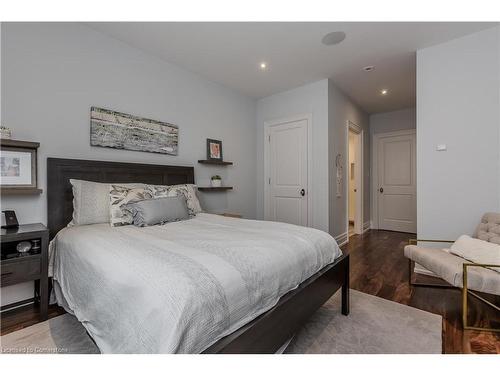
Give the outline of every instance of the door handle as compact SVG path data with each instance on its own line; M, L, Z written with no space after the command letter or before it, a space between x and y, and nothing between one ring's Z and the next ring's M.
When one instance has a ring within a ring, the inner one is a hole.
M383 193L384 189L382 187L379 189L380 193Z
M305 195L305 190L303 189L300 190L300 195L303 196Z

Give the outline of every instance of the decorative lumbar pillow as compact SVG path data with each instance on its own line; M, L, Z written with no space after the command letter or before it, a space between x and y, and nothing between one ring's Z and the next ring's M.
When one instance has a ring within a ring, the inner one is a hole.
M133 225L141 227L189 219L189 216L185 197L182 195L177 196L145 200L127 204L125 208L132 213L133 221Z
M462 235L452 245L449 252L474 263L482 264L500 265L500 245L492 243L482 240L473 238L467 235ZM490 268L500 273L500 267Z
M120 185L111 184L109 192L110 210L110 224L114 227L118 226L129 225L133 223L133 217L132 213L128 207L127 204L154 198L153 197L147 187L135 188L130 188Z
M101 223L106 223L110 221L110 200L109 198L110 184L74 179L69 179L72 185L73 197L73 217L70 226L75 225L81 225ZM132 188L146 187L140 183L129 183L119 185Z
M194 216L198 213L202 212L201 206L196 193L196 186L192 184L182 184L178 185L148 185L148 189L154 198L170 197L182 195L185 197L188 210L189 216Z

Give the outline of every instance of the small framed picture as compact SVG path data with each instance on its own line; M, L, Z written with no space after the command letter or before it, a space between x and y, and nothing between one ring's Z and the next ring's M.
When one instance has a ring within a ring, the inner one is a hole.
M222 142L219 140L207 139L207 160L215 160L222 161L223 159L222 146Z
M2 140L2 143L0 153L0 172L1 180L0 187L5 188L14 189L18 188L22 189L29 188L37 188L36 164L37 158L36 147L30 148L17 145L23 143L29 143L25 142L10 140Z

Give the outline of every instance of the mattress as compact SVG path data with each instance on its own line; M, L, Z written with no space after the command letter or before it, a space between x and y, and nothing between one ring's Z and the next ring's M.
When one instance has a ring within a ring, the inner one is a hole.
M202 213L189 220L142 228L128 226L111 228L109 224L97 224L69 227L60 231L51 243L51 260L55 297L58 303L78 318L103 353L199 353L223 337L228 335L274 306L282 296L333 261L342 254L335 240L327 233L314 229L282 223L240 219Z

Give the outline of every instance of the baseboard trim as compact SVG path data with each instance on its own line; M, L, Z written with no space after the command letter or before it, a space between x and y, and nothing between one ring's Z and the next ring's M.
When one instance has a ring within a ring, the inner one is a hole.
M345 232L335 237L335 239L338 245L341 246L347 243L348 241L348 232Z
M370 230L371 226L371 222L369 221L368 221L363 224L363 228L362 232L363 234L369 230Z

